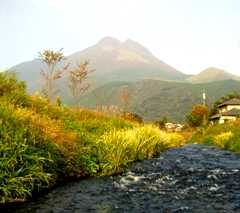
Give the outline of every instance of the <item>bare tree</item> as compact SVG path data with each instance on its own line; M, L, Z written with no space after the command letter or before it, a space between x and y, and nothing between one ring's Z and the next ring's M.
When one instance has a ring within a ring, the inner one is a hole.
M53 101L54 98L57 92L54 83L61 78L63 74L68 68L69 64L65 64L59 68L58 69L58 65L62 62L65 61L65 58L62 52L62 49L58 50L60 51L45 50L41 53L39 53L39 57L41 61L42 61L47 65L47 69L43 69L41 70L41 74L45 82L44 83L43 91L45 95L46 95L50 102Z
M90 62L86 61L85 62L78 64L76 68L72 69L69 74L69 87L71 91L72 95L75 99L78 104L79 102L80 96L81 96L83 92L85 92L90 88L90 84L86 82L85 82L89 73L96 71L88 68L89 63Z

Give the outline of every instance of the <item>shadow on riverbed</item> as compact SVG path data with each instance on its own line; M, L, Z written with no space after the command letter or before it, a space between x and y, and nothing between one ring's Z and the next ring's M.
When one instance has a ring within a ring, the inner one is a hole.
M2 212L16 213L39 212L52 212L56 213L79 212L95 212L99 213L118 212L134 213L161 212L217 212L240 212L240 157L230 152L217 149L218 148L199 145L188 145L184 147L170 150L164 153L158 158L137 163L131 166L127 172L122 175L111 177L104 177L92 178L69 183L56 188L41 198L34 200L30 202L4 208Z

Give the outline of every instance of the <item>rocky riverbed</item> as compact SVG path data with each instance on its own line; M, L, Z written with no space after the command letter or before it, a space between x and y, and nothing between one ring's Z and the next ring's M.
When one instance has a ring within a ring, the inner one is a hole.
M55 189L41 198L33 201L3 210L6 212L16 212L20 213L35 212L43 212L66 213L78 212L83 213L87 212L102 213L114 212L119 213L125 213L176 212L200 212L223 213L240 212L240 157L235 155L230 152L217 149L218 148L199 145L188 145L182 148L172 149L162 154L157 158L137 163L131 166L126 173L113 177L106 177L92 178L66 184Z

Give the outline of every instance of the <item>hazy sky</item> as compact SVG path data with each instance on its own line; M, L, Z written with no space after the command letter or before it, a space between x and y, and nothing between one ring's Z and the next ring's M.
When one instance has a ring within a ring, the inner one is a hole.
M139 42L151 50L155 56L183 72L188 73L197 73L203 69L210 66L214 66L225 69L233 73L240 75L240 0L0 0L0 69L4 69L21 62L38 57L38 52L44 49L59 49L63 47L66 55L76 52L94 44L103 37L108 36L112 36L122 40L129 38Z

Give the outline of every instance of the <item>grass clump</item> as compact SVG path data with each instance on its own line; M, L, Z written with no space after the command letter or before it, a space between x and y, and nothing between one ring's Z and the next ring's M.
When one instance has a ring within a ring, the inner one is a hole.
M211 145L215 145L223 149L229 150L238 153L240 153L240 119L236 121L223 124L219 124L207 127L207 128L197 132L193 137L195 142L202 144Z
M56 160L59 158L57 149L45 138L42 135L36 128L34 131L28 128L25 123L24 123L14 115L14 108L8 105L0 104L0 116L1 120L0 131L0 200L1 203L17 200L15 199L25 200L33 191L49 187L55 182L57 170L59 166Z
M97 146L100 147L99 152L100 168L103 175L109 175L117 173L122 172L127 165L132 162L151 158L155 156L166 149L176 145L180 145L179 141L183 141L180 135L174 134L168 134L160 130L156 127L151 125L147 125L136 127L132 129L120 130L114 130L108 133L101 136L97 142Z

